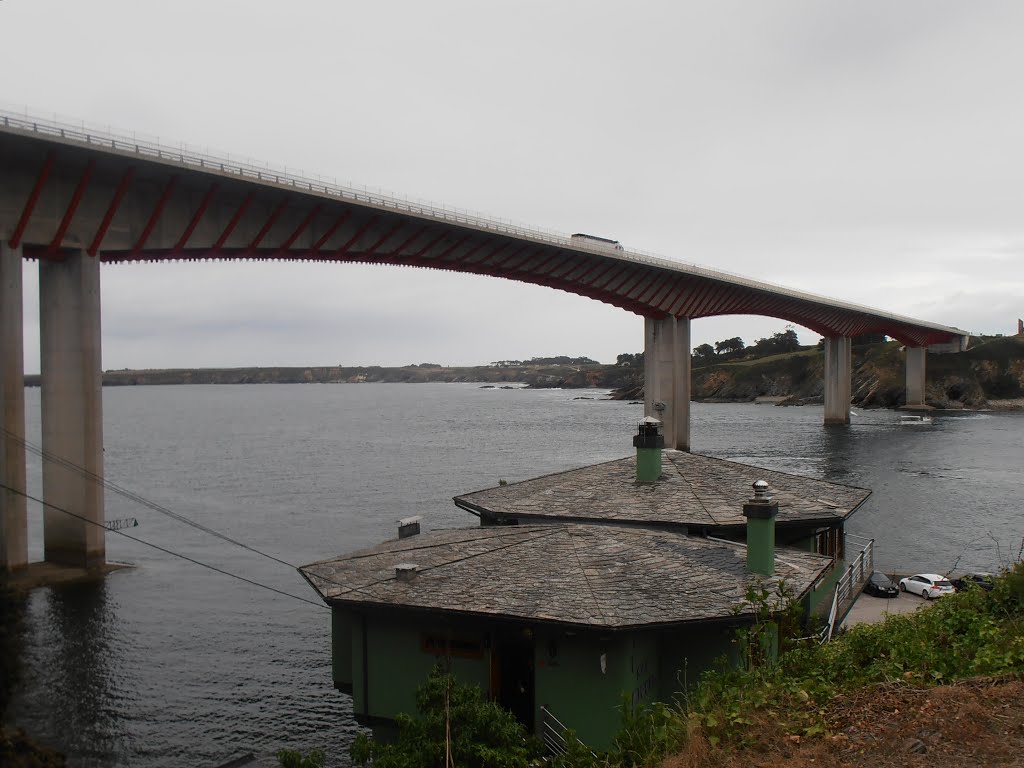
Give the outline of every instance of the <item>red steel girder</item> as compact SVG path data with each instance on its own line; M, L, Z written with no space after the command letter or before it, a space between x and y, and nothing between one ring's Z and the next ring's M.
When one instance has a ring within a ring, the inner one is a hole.
M468 250L463 254L452 261L452 264L460 267L467 262L470 257L482 249L486 245L492 241L486 238L483 238L473 247Z
M389 255L389 257L396 258L401 257L401 252L408 247L425 232L429 229L429 225L424 225L416 229L413 234L396 247Z
M431 240L418 251L407 258L408 263L414 265L419 263L422 256L430 249L445 238L447 233L443 231L437 237Z
M621 269L623 266L621 262L610 260L606 262L601 262L604 267L595 274L586 278L589 282L583 283L590 287L595 287L599 285L601 281L612 271L617 268Z
M535 264L530 265L528 269L530 274L539 278L547 274L544 270L554 262L558 261L563 256L562 252L557 250L550 254L547 258ZM541 250L540 255L545 255L545 251Z
M628 265L620 264L617 269L613 270L600 286L597 282L590 284L595 288L609 295L614 295L613 283L616 287L631 275L631 267Z
M632 300L637 300L638 296L632 295L638 288L645 289L652 276L649 272L640 272L639 270L633 279L619 288L617 292L625 298Z
M239 223L255 196L255 190L251 190L242 201L238 208L229 221L221 235L214 244L211 249L212 254L220 252L227 240Z
M218 182L214 182L207 191L194 214L190 222L173 248L175 252L184 250L188 241L208 208L213 198L220 186Z
M129 167L123 175L105 214L87 251L90 256L95 257L100 248L103 239L113 219L134 176L134 167Z
M695 285L685 285L679 290L673 292L667 311L674 316L688 317L692 319L695 316L693 311L695 303L703 293L708 290L709 283L705 282L700 282Z
M47 154L42 168L30 193L14 231L9 242L11 248L17 248L21 241L25 230L45 184L52 170L56 157L55 151L50 150Z
M515 253L511 255L503 261L501 269L495 269L495 265L490 265L482 273L503 277L519 273L532 274L532 270L536 266L538 257L542 259L546 255L546 251L542 248L536 248L530 252L519 262L508 266L504 266L510 260L524 250L529 250L529 245L525 245Z
M723 302L721 314L734 314L740 312L743 308L746 297L744 289L739 287L735 287L730 290L728 299Z
M289 204L289 200L285 198L276 207L247 248L249 254L255 253L260 244L283 213Z
M345 255L349 250L365 233L377 220L380 216L375 214L368 219L345 244L331 254L329 258L333 259L337 259Z
M543 261L546 254L545 248L536 248L530 252L519 262L508 266L497 272L497 274L504 276L521 273L533 275L533 271L538 263L547 263Z
M661 307L661 303L668 298L683 279L683 275L678 275L670 280L666 280L660 291L656 292L651 298L649 302L652 308L658 309L661 311L666 311Z
M60 246L78 207L95 169L96 163L95 159L90 159L86 166L69 202L64 215L54 237L46 250L47 255L51 255L57 251Z
M379 247L391 237L406 224L406 221L399 219L377 241L368 248L364 250L363 254L359 257L359 261L374 257L377 248Z
M603 267L605 267L605 272L610 265L607 262L608 260L598 258L593 256L594 255L587 254L588 258L592 259L594 264L592 269L580 276L579 280L584 283L588 280L592 279L594 271L598 271Z
M728 286L723 286L719 285L707 298L701 308L701 316L713 316L722 314L721 309L732 299L733 290Z
M472 234L466 234L461 237L456 239L451 245L435 257L430 260L431 262L439 263L449 254L468 240L469 240Z
M638 274L636 268L627 268L624 273L621 279L618 280L613 287L610 281L602 289L616 295L623 295L623 290L627 285L632 286L642 275L642 273Z
M550 276L560 280L570 281L574 286L577 279L569 277L578 269L586 264L578 260L573 253L569 253L566 261L562 264L557 265L547 274Z
M309 253L311 257L315 256L323 246L333 235L352 215L352 209L347 209L342 212L325 232L313 245Z
M527 247L524 243L509 256L506 256L502 262L496 262L492 261L497 255L511 247L517 241L511 240L506 240L501 245L489 252L478 258L470 259L467 257L463 264L464 268L471 264L476 265L489 262L493 265L506 263L509 257L513 257Z
M474 260L473 264L489 262L489 268L498 270L499 272L505 269L510 262L529 248L529 244L522 244L511 253L506 255L500 260L494 260L496 255L512 245L513 241L508 241L507 243L479 260ZM523 260L523 263L530 257L526 256Z
M637 296L637 301L644 305L648 305L650 300L655 293L659 292L669 280L664 273L655 272L652 276L652 280L642 293Z
M287 252L294 243L309 226L321 210L322 204L316 204L289 237L279 246L275 254L279 256Z
M703 295L699 301L694 304L692 317L705 317L714 314L712 311L721 297L721 293L725 287L722 284L708 281L708 291Z
M147 223L144 228L140 237L132 250L133 255L138 255L144 247L177 184L178 180L178 175L172 175L162 193Z

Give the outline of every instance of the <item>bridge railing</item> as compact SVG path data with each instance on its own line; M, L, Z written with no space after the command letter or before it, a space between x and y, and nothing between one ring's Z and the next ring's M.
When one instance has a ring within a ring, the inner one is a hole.
M569 235L545 230L463 209L395 195L371 188L340 184L335 180L284 170L227 155L217 156L190 147L184 143L166 144L158 138L114 133L111 129L88 126L54 117L42 117L0 108L0 127L49 136L124 153L150 157L163 161L275 184L449 222L600 255L610 258L678 271L682 269L694 275L730 282L758 290L779 293L801 300L827 304L836 308L957 334L958 329L932 324L858 305L787 288L722 270L708 268L645 251L632 249L620 251L602 245L579 240L570 242Z

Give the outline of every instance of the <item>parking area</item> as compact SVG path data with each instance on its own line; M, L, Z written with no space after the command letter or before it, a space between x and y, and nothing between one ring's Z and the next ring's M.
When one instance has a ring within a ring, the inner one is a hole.
M862 623L878 623L884 620L888 615L910 613L934 603L914 594L902 593L897 597L891 598L881 598L862 593L857 599L843 623L844 626L852 626Z

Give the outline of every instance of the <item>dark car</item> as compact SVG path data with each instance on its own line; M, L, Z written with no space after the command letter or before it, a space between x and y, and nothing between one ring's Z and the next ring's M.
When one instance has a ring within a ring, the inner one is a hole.
M899 593L897 586L888 576L883 573L878 571L873 571L864 589L865 592L872 595L886 598L897 597Z
M964 591L972 586L976 586L986 591L990 591L994 588L993 575L986 573L973 573L967 574L951 581L957 591Z

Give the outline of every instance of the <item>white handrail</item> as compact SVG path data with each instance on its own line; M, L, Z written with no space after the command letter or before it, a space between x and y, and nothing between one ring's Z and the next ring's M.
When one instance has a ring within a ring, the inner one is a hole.
M137 134L115 133L109 128L88 127L83 123L73 123L0 108L0 131L32 133L121 153L146 156L187 167L194 167L294 188L329 196L396 210L420 216L556 245L563 248L599 254L610 258L678 271L783 295L800 300L825 304L834 308L873 316L955 335L970 335L961 329L927 322L762 281L755 280L724 270L717 270L639 250L622 251L582 239L572 240L565 234L540 229L471 211L398 196L365 187L359 188L285 169L277 170L250 160L232 159L230 155L212 155L182 143L166 144L156 137L140 138Z

